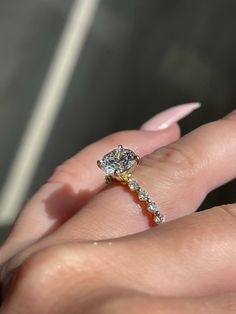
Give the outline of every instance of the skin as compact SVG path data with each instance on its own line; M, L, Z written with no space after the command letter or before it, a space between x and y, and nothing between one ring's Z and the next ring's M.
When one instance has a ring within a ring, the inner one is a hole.
M96 314L145 313L199 313L230 314L236 312L236 271L235 267L236 251L236 204L223 205L197 213L195 211L209 192L236 177L236 110L222 119L202 126L180 139L178 126L174 125L165 130L155 132L139 131L128 131L115 134L91 145L56 169L55 173L27 204L20 214L7 240L0 250L1 276L3 284L3 303L0 313L8 314L19 313L70 313ZM121 185L115 184L104 189L102 174L96 169L96 160L121 143L134 150L143 157L140 166L135 172L135 179L157 200L161 211L167 216L167 223L150 229L148 217L142 213L132 195Z

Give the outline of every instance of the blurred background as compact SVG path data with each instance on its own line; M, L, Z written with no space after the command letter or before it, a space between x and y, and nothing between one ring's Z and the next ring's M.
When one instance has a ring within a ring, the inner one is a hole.
M177 0L173 1L167 0L41 0L0 0L0 190L0 240L3 240L16 214L26 199L30 197L47 178L56 166L88 144L111 132L124 129L137 128L147 119L158 112L176 104L197 101L202 103L202 108L180 123L184 134L203 123L219 118L235 108L236 94L235 84L236 60L235 14L236 10L236 2L232 0ZM201 207L207 207L226 202L235 202L235 194L236 182L234 181L215 191L209 195Z

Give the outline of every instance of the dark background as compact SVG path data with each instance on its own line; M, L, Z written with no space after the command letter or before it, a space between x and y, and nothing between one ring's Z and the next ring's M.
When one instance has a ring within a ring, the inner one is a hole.
M119 0L101 0L101 2L81 56L77 65L61 111L54 128L28 195L30 196L46 179L57 165L89 143L111 132L123 129L137 128L149 117L170 106L187 102L198 101L202 103L202 108L183 121L181 125L184 134L203 123L219 118L235 108L236 92L235 93L236 47L235 26L236 1L230 0L204 0L200 1L184 0ZM0 166L0 186L3 184L27 121L31 113L65 23L73 0L0 0ZM220 203L235 202L235 191L236 185L235 181L212 193L202 206L209 207Z

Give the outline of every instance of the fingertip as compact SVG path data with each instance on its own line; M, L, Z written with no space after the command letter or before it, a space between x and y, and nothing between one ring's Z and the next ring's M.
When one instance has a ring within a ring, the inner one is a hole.
M168 128L173 124L176 123L192 113L192 112L201 107L201 104L197 102L192 102L194 103L189 103L175 106L161 112L156 115L143 124L141 127L142 130L150 131L161 130Z

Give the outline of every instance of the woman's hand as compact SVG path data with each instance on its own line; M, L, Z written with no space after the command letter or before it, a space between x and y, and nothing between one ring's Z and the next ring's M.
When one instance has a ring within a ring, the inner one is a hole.
M236 205L223 205L203 212L193 213L211 190L235 178L236 174L236 110L226 117L218 121L205 125L176 141L179 136L179 131L176 124L160 131L131 131L114 134L90 146L58 168L46 185L35 195L22 211L7 241L1 249L2 279L5 284L5 295L1 314L16 313L81 313L85 314L132 313L235 313L236 271L235 267L236 247ZM140 167L135 172L135 177L158 203L167 220L166 224L149 229L148 221L130 194L121 185L113 185L102 191L102 175L96 168L96 160L105 153L115 147L119 143L134 150L143 157Z

